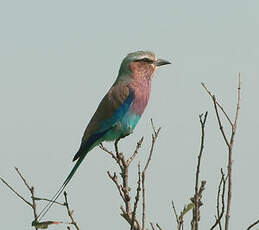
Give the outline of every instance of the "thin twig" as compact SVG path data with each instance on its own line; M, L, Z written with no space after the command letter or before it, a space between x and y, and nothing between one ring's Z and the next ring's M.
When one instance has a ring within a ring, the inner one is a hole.
M115 152L118 159L119 157L119 155L118 144L121 138L119 138L115 141L114 145L115 149Z
M133 230L134 226L135 219L136 215L137 206L139 201L141 188L141 178L140 165L140 161L138 164L138 178L137 185L138 183L137 190L135 198L134 206L132 214L132 219L131 230Z
M237 104L235 116L235 120L233 125L233 129L236 129L238 119L240 108L240 102L241 98L240 94L241 88L241 75L239 72L238 79L238 87L237 91L238 89L237 95L238 99L237 97Z
M151 124L153 131L153 133L157 134L155 133L158 131L156 131L153 121L152 117L151 119Z
M173 209L177 224L177 230L181 230L181 227L183 222L182 218L180 219L178 215L173 201L172 200L172 205Z
M1 181L14 193L27 204L31 207L33 207L33 204L32 204L28 201L22 196L11 187L2 177L0 177Z
M179 224L179 218L174 204L174 202L172 199L172 205L174 213L176 220L177 224Z
M231 120L225 111L222 105L217 101L216 102L217 106L219 107L227 119L231 126L233 125L232 121ZM205 85L206 84L202 82L201 84L206 91L210 96L212 99L213 97L213 95L212 94Z
M52 202L59 205L64 206L65 206L64 203L56 202L58 201L53 201L49 199L37 197L31 197L33 200L38 201L43 201Z
M151 148L149 152L149 156L143 171L142 172L142 230L146 229L145 228L146 211L145 194L145 174L148 167L150 163L152 157L153 149L154 151L154 146L158 136L161 129L161 127L156 130L153 123L152 119L151 118L151 122L154 134L152 134L152 141Z
M259 220L256 221L250 225L247 229L248 230L252 229L255 225L259 224Z
M230 145L228 141L222 125L222 124L218 111L216 98L214 95L212 98L214 104L214 108L215 110L218 123L219 127L220 130L225 142L228 147L228 149Z
M112 158L116 160L116 156L114 155L112 151L110 151L106 148L104 147L102 143L98 146L101 148L101 149L107 153L112 156Z
M152 230L155 230L154 226L152 222L150 222L150 223Z
M33 204L32 209L33 209L34 219L36 220L38 216L37 214L36 203L35 199L33 199L34 195L34 187L32 186L30 190ZM36 227L35 227L36 229L38 228Z
M127 213L125 209L121 206L120 208L122 212L121 215L131 226L132 221L132 217L131 213ZM134 228L132 229L136 230L140 230L140 228L141 230L140 225L137 219L135 219L134 224Z
M229 149L228 160L228 188L227 205L225 223L225 230L228 230L229 228L230 211L232 195L232 163L233 163L232 159L232 155L234 140L236 132L237 126L237 122L239 114L240 106L240 99L241 81L241 77L239 72L238 82L237 97L237 104L235 116L234 123L232 127L232 131L230 139Z
M32 186L30 187L24 176L23 176L17 167L15 167L15 169L22 180L29 191L30 191L32 200L32 208L33 210L34 220L37 220L38 217L37 213L36 202L34 198L33 200L34 194L34 187ZM36 225L35 228L37 230L38 228Z
M115 184L118 190L120 195L124 201L125 203L125 200L126 202L125 197L122 191L121 186L118 181L118 178L116 173L114 173L113 177L109 171L107 171L107 173L110 179L112 179L112 180Z
M214 224L210 229L211 230L212 230L218 225L219 225L219 229L222 230L221 220L223 216L225 209L225 200L224 202L225 194L225 188L226 182L228 177L225 178L225 175L222 168L221 169L221 179L218 187L217 200L217 213L216 220ZM219 211L220 205L220 192L221 194L221 212ZM221 191L221 185L222 187L222 194Z
M217 215L215 224L215 228L217 224L219 225L219 229L222 230L221 219L222 215L223 217L223 212L221 216L220 211L220 198L221 190L221 186L224 180L224 174L222 174L220 182L218 187L217 198L217 203L216 207L217 211ZM214 226L212 226L211 230L212 230Z
M29 190L31 190L31 188L24 177L22 175L17 167L15 167L15 169L20 177L23 181L25 185L28 189Z
M238 115L239 117L240 104L241 96L240 98L241 84L241 77L240 72L238 78L237 99L237 104L235 114L234 122L232 122L227 114L224 110L222 106L220 106L216 99L216 97L210 93L210 92L206 87L204 83L202 83L203 88L205 89L212 99L214 104L215 111L221 133L226 144L228 148L228 162L227 166L228 174L227 173L228 181L228 186L227 203L227 207L225 217L225 230L228 230L229 228L230 211L232 195L232 162L233 164L232 157L233 145L237 127ZM229 142L228 140L222 126L221 119L219 115L217 107L219 107L231 125L232 130Z
M201 205L201 194L203 190L205 185L200 187L201 192L199 192L199 179L200 169L201 159L204 148L205 130L205 126L207 118L208 113L207 111L203 117L203 114L199 115L199 117L201 128L201 137L200 150L198 156L198 161L196 170L195 183L195 192L194 196L192 200L194 202L193 217L191 225L193 230L198 230L198 223L200 219L199 210L199 209Z
M157 223L156 222L156 226L157 226L159 230L162 230L161 226Z
M142 137L137 144L136 148L134 152L131 157L127 160L128 162L128 164L130 164L136 156L138 152L139 148L140 149L144 139L144 137Z
M241 81L241 77L239 72L238 82L237 97L237 104L235 116L234 123L232 127L232 131L230 139L229 149L228 158L228 186L227 205L225 223L225 230L228 230L229 228L230 211L232 195L232 163L233 163L232 159L232 155L234 140L236 132L237 127L237 123L240 107L240 99Z
M73 217L72 213L73 213L70 209L67 198L67 194L68 193L64 192L65 204L67 210L68 216L69 216L71 220L71 224L74 225L77 230L80 230L79 226L78 226Z

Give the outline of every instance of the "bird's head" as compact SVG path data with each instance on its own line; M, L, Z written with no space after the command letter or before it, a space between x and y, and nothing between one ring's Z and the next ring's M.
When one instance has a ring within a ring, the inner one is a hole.
M121 64L117 81L120 80L127 80L127 78L139 78L140 80L143 78L151 79L151 78L158 67L163 65L172 64L168 61L163 59L157 59L154 53L153 53L149 51L135 51L137 52L130 53L124 58Z

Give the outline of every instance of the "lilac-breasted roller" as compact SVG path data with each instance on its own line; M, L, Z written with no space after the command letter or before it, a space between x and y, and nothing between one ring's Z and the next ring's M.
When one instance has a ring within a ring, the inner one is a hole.
M69 182L89 151L90 151L104 141L112 141L126 136L132 133L135 127L144 111L149 99L150 94L152 77L159 66L170 64L170 62L162 59L157 59L154 53L147 51L139 51L128 54L122 61L117 78L112 86L102 100L87 127L82 138L80 147L73 159L76 163L61 187L52 200L56 200ZM42 211L39 217L43 217L54 202L50 202Z

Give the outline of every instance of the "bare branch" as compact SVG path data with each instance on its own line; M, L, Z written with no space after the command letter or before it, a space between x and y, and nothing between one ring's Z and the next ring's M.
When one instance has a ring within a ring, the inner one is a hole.
M177 230L181 230L181 227L183 227L183 218L181 217L183 217L182 212L180 218L178 215L173 201L172 200L172 205L173 209L177 224Z
M163 230L162 229L158 223L156 223L156 227L157 226L159 230Z
M222 123L218 112L217 105L216 97L214 95L212 99L213 101L215 110L217 119L219 126L221 132L225 142L229 149L229 145L230 145L228 141L222 125Z
M154 226L152 222L150 222L150 223L152 230L155 230Z
M36 220L38 217L37 212L35 199L33 199L34 195L34 187L32 186L30 190L33 204L32 209L33 209L34 219Z
M73 217L73 211L71 210L70 209L67 198L67 194L68 193L64 192L65 204L64 204L66 207L68 215L69 216L71 220L71 224L75 226L74 227L78 230L80 230L79 226L78 226Z
M107 153L112 156L113 159L117 160L116 156L112 153L114 152L109 151L108 149L104 147L102 143L98 146L101 148L101 149Z
M118 145L119 141L123 138L118 138L114 143L115 151L117 158L119 158L119 154Z
M33 197L34 197L34 187L30 187L26 180L17 167L15 167L15 169L19 176L22 180L27 189L30 191L32 200L32 203L29 202L22 196L17 192L16 193L15 189L10 186L4 179L0 177L0 178L5 185L14 193L27 204L33 209L34 219L36 220L37 218L36 203ZM38 229L38 226L36 225L32 225L34 226L36 230Z
M228 186L227 205L225 223L225 230L228 230L229 228L230 211L232 195L232 163L233 163L232 159L232 155L234 140L236 132L237 127L237 123L240 107L240 98L241 82L241 78L239 73L238 84L237 95L238 93L237 100L237 104L235 116L234 123L232 127L232 131L230 139L229 149L228 156Z
M238 79L238 87L237 92L238 90L237 95L237 104L235 116L235 120L233 125L233 129L237 130L236 129L237 124L240 108L240 102L241 98L240 94L241 88L241 75L239 72Z
M153 121L152 117L151 119L151 124L153 131L153 133L157 134L155 133L158 131L156 131Z
M221 220L223 216L225 209L225 200L224 202L225 194L225 188L226 182L228 177L225 178L225 175L222 168L221 169L221 179L218 187L217 198L217 213L216 220L214 224L210 229L211 230L212 230L218 225L219 225L219 229L222 230ZM220 193L221 195L221 204L222 202L221 213L220 210ZM222 187L222 194L221 191L221 185Z
M18 174L21 178L23 181L25 185L28 189L29 190L31 190L31 188L28 184L24 177L22 175L17 167L15 167L15 171L16 170Z
M138 164L138 180L137 185L138 183L137 191L136 193L134 206L132 214L132 219L131 230L133 230L134 226L134 225L136 214L137 207L140 196L141 186L141 178L140 165L140 161Z
M124 195L122 191L121 186L118 181L118 178L116 173L114 173L113 177L109 171L107 171L107 173L109 177L115 184L118 190L120 195L124 201L125 202L126 201Z
M56 202L58 201L53 201L49 199L37 197L30 197L36 201L43 201L52 202L59 205L64 206L65 206L64 203Z
M158 137L159 133L161 129L161 127L156 130L153 123L152 118L151 120L152 128L153 128L152 141L151 147L149 152L149 156L143 171L142 172L142 230L146 229L145 228L146 211L145 194L145 177L146 171L150 163L152 155L154 148L155 143Z
M132 217L131 213L127 213L125 209L121 206L120 208L122 212L121 215L131 226L132 223ZM133 230L141 230L141 228L139 223L137 219L135 219L134 224Z
M176 221L179 226L179 218L174 204L174 202L172 199L172 205L174 213L176 220Z
M134 152L130 158L128 160L128 164L130 164L136 156L138 152L139 148L140 149L144 139L144 137L142 137L137 144L136 148Z
M231 120L225 111L222 105L217 101L216 100L216 104L221 110L227 119L231 126L233 125L232 121ZM213 97L213 95L212 94L205 85L206 84L202 82L201 84L206 91L209 95L212 99Z
M205 89L212 99L214 104L215 111L221 133L226 144L228 148L228 163L227 167L228 171L228 186L227 203L227 207L225 217L225 230L228 230L229 228L230 211L232 195L232 155L234 140L236 132L237 126L237 122L240 108L240 104L241 78L240 73L238 77L237 99L237 106L236 108L234 122L232 122L227 114L224 110L222 106L218 103L215 96L210 93L210 92L206 87L204 83L202 83L203 88ZM217 107L219 107L230 124L232 129L232 130L230 137L228 142L228 140L222 126L221 119L219 115Z
M199 179L200 167L201 159L204 147L205 131L205 126L207 118L208 113L207 111L203 117L203 114L199 115L199 117L201 128L201 137L200 150L198 156L198 161L196 170L195 185L195 191L194 196L191 200L193 201L194 205L193 214L193 218L191 223L192 227L193 230L198 230L198 223L200 219L200 211L201 201L202 191L203 191L205 187L206 181L203 181L200 188L200 192L199 189Z
M1 181L14 193L27 204L31 207L34 206L22 196L11 187L2 177L0 177Z
M259 220L256 221L250 225L247 229L248 230L252 229L255 225L259 224Z
M223 212L221 212L222 214L221 216L220 211L220 198L221 190L221 186L224 181L224 174L222 168L221 169L221 179L218 187L217 198L217 207L216 205L217 211L217 215L216 217L215 228L217 224L219 225L219 229L222 230L221 219L223 215L224 211L224 196L222 202L222 206ZM214 226L212 226L211 230L212 230Z

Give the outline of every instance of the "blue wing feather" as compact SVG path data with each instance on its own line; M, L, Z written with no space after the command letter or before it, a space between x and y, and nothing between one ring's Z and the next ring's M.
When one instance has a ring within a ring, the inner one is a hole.
M131 89L128 96L119 108L115 111L113 116L112 117L105 120L101 122L100 123L101 128L100 131L101 132L104 130L106 130L114 126L118 121L122 120L125 114L126 114L130 107L134 99L134 93Z

